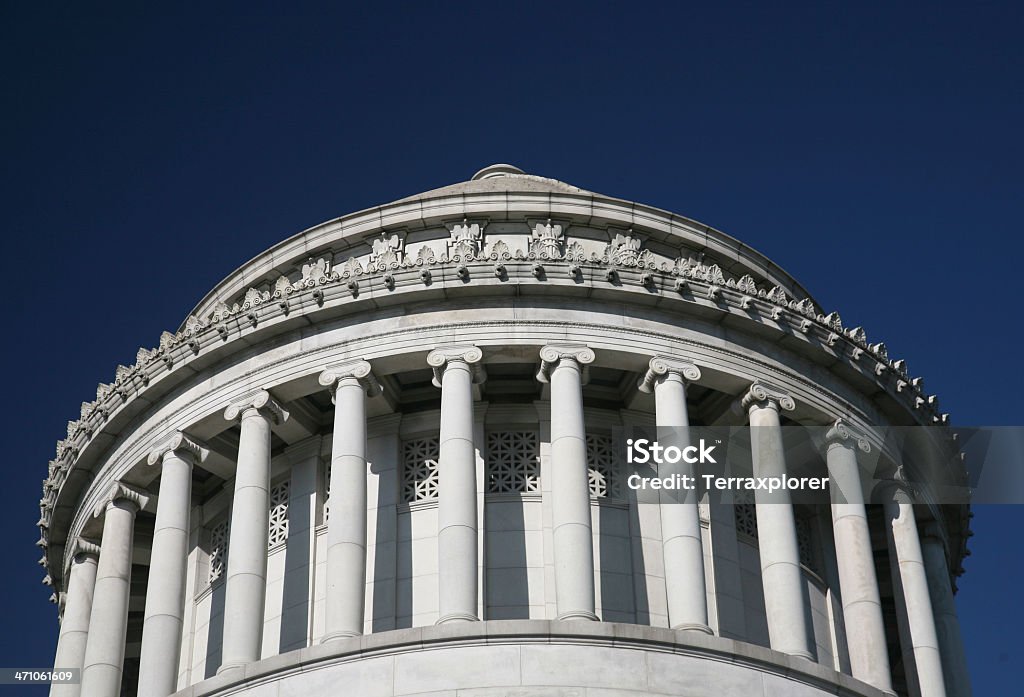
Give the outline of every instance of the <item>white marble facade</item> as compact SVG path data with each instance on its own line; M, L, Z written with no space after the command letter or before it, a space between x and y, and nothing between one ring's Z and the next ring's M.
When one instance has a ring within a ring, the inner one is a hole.
M933 396L861 328L848 329L770 261L722 233L670 213L602 196L501 165L482 170L472 180L325 223L288 239L229 276L171 333L100 388L60 443L43 489L40 547L62 620L55 667L83 669L83 684L54 686L53 695L328 695L343 683L347 694L864 695L970 695L952 595L968 535L966 506L938 506L901 483L905 454L869 437L871 426L946 425ZM863 494L879 504L777 505L752 497L727 505L693 501L669 506L638 503L613 438L625 428L725 424L758 426L748 450L756 471L783 473L782 424L826 430L813 459L817 472L859 487L866 452L888 484Z

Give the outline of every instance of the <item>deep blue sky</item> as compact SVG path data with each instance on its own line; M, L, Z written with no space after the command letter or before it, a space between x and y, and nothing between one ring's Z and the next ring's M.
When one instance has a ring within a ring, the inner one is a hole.
M152 347L215 282L268 245L324 219L467 178L480 167L500 160L603 193L671 209L725 230L779 262L850 326L861 324L920 375L958 425L1021 425L1021 302L1024 22L1013 2L959 6L815 3L783 12L760 4L592 4L490 3L436 6L417 2L381 11L362 4L281 14L251 3L231 9L110 5L70 10L51 3L4 4L0 11L2 202L7 306L3 346L6 381L2 526L10 534L0 596L6 606L0 638L0 666L50 666L57 627L33 546L41 479L67 421L141 346ZM1018 695L1022 647L1022 508L979 507L958 602L977 695Z

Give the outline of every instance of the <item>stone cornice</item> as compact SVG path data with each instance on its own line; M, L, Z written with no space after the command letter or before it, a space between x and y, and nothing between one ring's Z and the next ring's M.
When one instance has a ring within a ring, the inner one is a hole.
M671 373L675 373L681 376L686 382L694 382L701 379L700 368L691 362L671 357L658 355L650 360L648 370L637 386L641 392L652 393L657 380Z
M229 421L234 421L242 417L245 411L252 409L256 409L276 424L283 423L289 418L289 414L278 401L272 397L267 390L258 390L229 404L225 409L224 418Z
M204 462L209 454L209 448L205 443L178 430L164 442L151 450L147 458L148 465L155 465L163 460L168 454L175 453L186 459L192 464Z
M145 508L152 498L149 494L119 482L115 482L110 487L104 496L93 509L93 518L99 518L103 516L107 507L111 504L117 501L122 500L129 502L136 507L136 511Z
M742 409L747 410L754 406L773 408L779 411L791 411L795 409L795 402L789 393L776 387L767 384L759 380L755 380L741 398L739 404Z
M367 397L373 397L382 394L383 390L381 385L373 374L371 363L361 359L357 359L325 368L318 379L320 385L329 388L333 400L338 381L347 378L356 378L365 391Z
M579 365L585 383L586 379L586 366L593 362L596 357L594 350L585 344L575 343L551 343L542 347L539 352L541 362L536 378L543 383L549 382L551 371L563 360L570 360Z
M482 383L486 378L486 373L480 364L483 356L481 349L474 345L453 345L437 347L428 354L427 361L433 372L433 384L437 387L441 387L441 382L444 370L450 362L461 362L468 365L472 374L474 383Z
M487 247L480 257L461 262L468 270L468 282L459 278L454 263L437 257L399 263L384 270L354 265L319 276L311 275L312 283L289 282L246 307L222 308L206 319L191 317L177 334L163 333L157 348L141 352L133 367L118 366L113 382L98 386L96 401L82 403L79 418L68 423L67 437L57 442L57 456L50 462L40 505L42 522L48 525L58 495L84 449L95 450L94 436L108 430L108 425L131 402L150 392L153 384L199 360L205 365L257 340L249 334L272 335L274 326L303 315L315 323L320 312L335 316L340 308L352 303L352 313L368 308L363 299L372 296L398 302L430 286L420 279L421 270L434 269L433 283L444 280L448 296L456 297L462 287L482 283L515 283L559 286L564 270L577 267L585 284L622 294L623 300L659 295L662 309L683 312L719 312L766 327L846 365L855 373L872 380L920 424L948 426L948 416L937 411L937 399L923 392L923 379L909 377L905 361L892 361L882 343L869 344L862 328L843 329L837 313L819 314L810 300L791 300L781 288L766 290L750 280L726 278L721 269L688 259L651 269L639 255L634 267L602 259L572 257L570 248L561 259L547 259L519 250L499 254ZM505 280L497 281L489 269L504 256ZM362 287L358 297L346 288L353 273L360 276ZM615 266L617 282L602 281L601 271ZM38 545L45 549L51 536L43 524ZM539 263L547 274L538 276L532 268ZM394 285L386 283L389 273Z
M833 444L848 445L854 445L862 451L866 453L871 452L871 446L869 441L864 434L855 429L847 422L841 419L837 419L826 432L825 437L826 448Z

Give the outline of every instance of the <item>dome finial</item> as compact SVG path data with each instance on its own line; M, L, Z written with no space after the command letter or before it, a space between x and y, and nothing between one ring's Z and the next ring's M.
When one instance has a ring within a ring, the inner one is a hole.
M496 177L500 177L519 174L518 175L526 174L524 171L513 165L502 163L493 164L482 169L475 173L470 180L481 180Z

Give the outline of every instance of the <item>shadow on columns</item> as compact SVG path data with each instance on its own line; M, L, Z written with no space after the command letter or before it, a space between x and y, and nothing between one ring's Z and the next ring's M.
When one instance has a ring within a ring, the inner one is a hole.
M208 629L207 646L204 675L204 679L213 677L221 665L222 659L222 650L224 626L224 614L226 581L222 578L212 590L211 595L211 614Z
M294 649L307 647L309 638L310 606L310 576L313 572L311 555L313 531L308 525L305 529L292 531L290 525L285 551L282 612L279 642L279 652L283 653ZM313 496L309 495L293 495L289 501L289 521L312 521Z
M486 575L485 580L485 619L530 619L530 609L528 567L524 502L518 497L485 502L484 515Z

